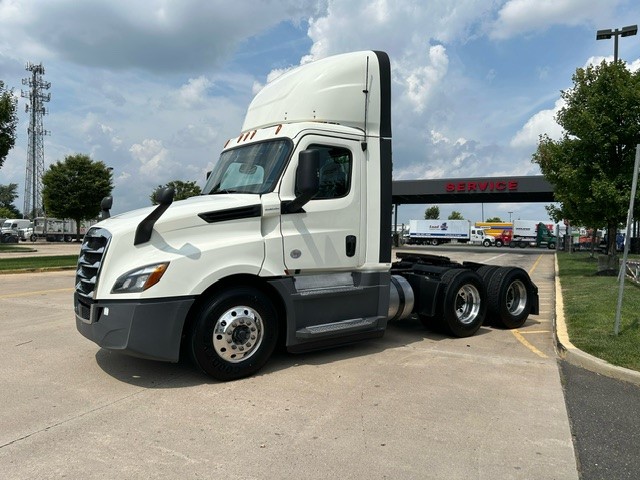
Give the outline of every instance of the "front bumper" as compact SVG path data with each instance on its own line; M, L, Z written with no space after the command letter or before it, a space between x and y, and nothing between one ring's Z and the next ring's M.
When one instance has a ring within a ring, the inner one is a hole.
M164 361L177 362L179 358L182 330L189 310L196 299L190 297L164 300L158 299L139 301L91 301L75 293L74 298L74 306L77 330L85 337L106 349L120 352L137 357Z

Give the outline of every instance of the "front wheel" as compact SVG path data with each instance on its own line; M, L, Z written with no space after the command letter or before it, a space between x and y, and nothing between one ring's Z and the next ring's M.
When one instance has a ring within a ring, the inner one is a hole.
M488 247L492 246L491 245L491 241L487 239L486 238L483 242L483 246Z
M497 248L498 247L502 247L503 246L503 242L500 240L496 240L495 244Z
M218 294L202 305L198 311L191 335L191 352L196 365L207 374L218 380L227 381L246 377L258 371L267 361L275 348L278 335L278 323L276 311L266 295L256 289L245 287L239 287Z

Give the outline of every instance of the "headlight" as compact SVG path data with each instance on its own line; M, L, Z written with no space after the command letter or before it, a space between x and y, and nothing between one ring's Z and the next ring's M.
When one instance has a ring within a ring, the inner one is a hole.
M158 283L169 266L169 262L165 262L146 266L127 272L118 278L113 287L111 293L134 293L144 291Z

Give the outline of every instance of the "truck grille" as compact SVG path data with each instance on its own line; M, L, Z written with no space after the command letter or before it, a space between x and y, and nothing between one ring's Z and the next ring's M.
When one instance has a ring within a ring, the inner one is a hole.
M93 298L94 293L97 283L103 258L108 246L111 235L108 231L102 228L91 228L85 236L80 251L76 274L75 289L78 295L84 297Z

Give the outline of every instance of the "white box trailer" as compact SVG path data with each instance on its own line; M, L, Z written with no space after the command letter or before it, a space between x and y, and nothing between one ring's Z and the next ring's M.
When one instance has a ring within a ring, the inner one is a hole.
M181 353L190 355L199 369L218 380L231 380L253 374L267 362L279 340L291 352L300 352L383 336L389 321L404 318L437 322L456 337L472 336L487 318L514 329L539 310L537 288L521 268L455 262L443 256L395 253L400 260L392 261L391 213L392 209L391 74L389 57L382 51L360 51L326 58L291 70L265 86L250 103L240 134L227 141L201 195L174 202L172 188L161 191L159 205L107 218L110 200L103 200L103 220L87 232L79 256L74 295L75 325L81 334L106 349L155 360L177 362Z
M495 239L493 236L486 234L485 229L476 227L467 220L430 220L410 220L408 243L418 245L437 245L453 241L489 246L495 244Z
M27 238L33 242L37 241L40 237L49 242L70 242L75 239L78 233L76 221L71 219L61 219L49 217L36 217L33 222L33 228ZM90 227L96 223L96 220L83 220L80 224L80 239L82 239Z

